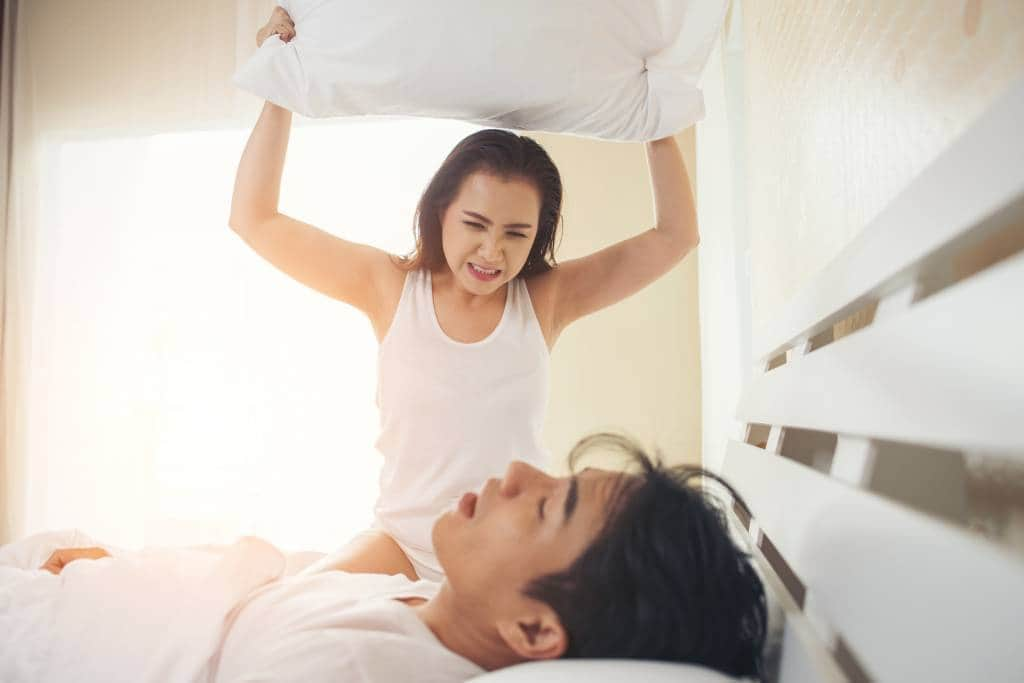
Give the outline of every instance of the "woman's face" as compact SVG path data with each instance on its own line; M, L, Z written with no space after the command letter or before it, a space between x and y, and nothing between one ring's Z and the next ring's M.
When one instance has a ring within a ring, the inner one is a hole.
M533 184L521 178L504 179L486 172L476 172L467 177L442 217L442 246L445 259L457 282L468 292L481 295L491 294L518 275L525 264L537 235L541 196Z

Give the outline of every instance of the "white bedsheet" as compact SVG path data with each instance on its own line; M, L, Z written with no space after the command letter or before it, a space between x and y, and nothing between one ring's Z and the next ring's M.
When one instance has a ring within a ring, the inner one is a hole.
M37 569L55 548L97 544L78 532L57 532L36 536L0 548L0 681L154 681L209 681L211 658L219 651L226 619L236 604L253 590L283 575L287 558L271 544L256 538L244 538L232 545L215 548L159 549L127 553L115 552L115 557L72 562L59 576Z

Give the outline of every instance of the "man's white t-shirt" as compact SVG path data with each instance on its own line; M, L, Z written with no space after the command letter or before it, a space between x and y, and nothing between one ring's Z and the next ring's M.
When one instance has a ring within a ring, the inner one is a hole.
M304 573L281 579L254 592L239 608L225 635L215 679L219 683L270 681L380 683L415 681L427 683L460 683L485 672L481 667L447 649L411 608L397 598L431 598L439 590L436 583L424 581L411 582L406 577L348 573L334 570L314 574Z

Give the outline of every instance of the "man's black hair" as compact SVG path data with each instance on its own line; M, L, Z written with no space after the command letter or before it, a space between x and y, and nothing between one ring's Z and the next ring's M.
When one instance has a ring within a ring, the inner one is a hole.
M567 658L625 658L667 660L703 665L733 676L761 676L761 656L768 625L764 589L749 556L733 542L720 502L699 483L712 479L745 505L730 485L713 473L694 466L665 466L628 438L613 434L597 434L579 441L570 455L570 465L574 470L582 454L597 447L611 447L626 454L640 469L638 474L624 475L610 515L598 537L568 569L536 578L524 588L525 595L549 604L557 613L568 635Z

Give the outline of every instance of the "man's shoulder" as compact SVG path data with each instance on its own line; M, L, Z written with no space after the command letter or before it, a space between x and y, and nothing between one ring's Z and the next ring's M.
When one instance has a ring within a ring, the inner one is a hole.
M344 640L344 656L347 660L346 670L357 671L361 674L360 683L381 683L403 680L413 680L428 683L447 683L462 682L484 672L479 666L445 647L416 616L413 609L397 601L373 600L364 605L365 623L355 621L329 639L337 641Z

